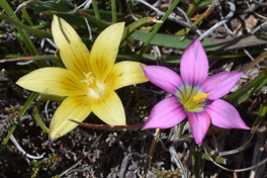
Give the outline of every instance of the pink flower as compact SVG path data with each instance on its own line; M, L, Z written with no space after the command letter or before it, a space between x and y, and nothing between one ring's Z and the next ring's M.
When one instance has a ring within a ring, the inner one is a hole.
M187 48L183 53L180 66L181 70L181 77L173 71L165 67L157 66L144 66L142 67L147 77L151 82L174 96L172 96L163 100L154 106L143 129L154 128L159 128L164 129L172 127L179 123L187 117L190 124L192 134L196 143L200 145L206 134L211 123L216 126L228 129L250 129L244 122L235 108L225 101L220 98L230 92L243 73L241 72L222 72L214 75L208 78L208 68L209 66L206 54L199 40L196 38Z

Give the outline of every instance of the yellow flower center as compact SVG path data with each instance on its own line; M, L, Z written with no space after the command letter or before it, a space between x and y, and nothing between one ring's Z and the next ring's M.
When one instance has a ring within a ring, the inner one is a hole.
M193 97L193 101L194 100L198 102L204 101L209 95L209 94L204 93L200 93L196 95Z
M105 91L105 89L104 85L100 84L96 79L92 73L92 72L87 73L87 74L84 72L85 79L80 81L88 87L88 96L90 96L96 98L104 97L103 95Z
M207 102L206 100L209 95L208 93L204 93L199 87L199 86L192 87L191 85L186 85L179 87L179 88L176 92L176 96L179 100L180 102L183 106L186 111L191 112L199 112L203 111L204 106L208 103Z

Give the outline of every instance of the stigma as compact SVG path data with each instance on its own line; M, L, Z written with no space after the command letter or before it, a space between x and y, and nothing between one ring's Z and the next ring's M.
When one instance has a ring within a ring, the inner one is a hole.
M105 94L105 84L104 86L101 82L100 84L95 77L92 72L86 73L84 72L85 79L81 80L82 83L86 86L88 91L87 95L91 97L92 100L92 98L99 99L104 98Z
M96 79L93 75L92 72L87 73L87 75L84 71L84 74L86 79L80 81L83 83L87 86L90 87L91 85L95 85L96 81Z

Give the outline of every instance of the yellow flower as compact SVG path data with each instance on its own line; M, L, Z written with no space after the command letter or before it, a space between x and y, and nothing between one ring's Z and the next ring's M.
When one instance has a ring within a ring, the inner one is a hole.
M91 54L76 32L66 21L54 15L52 23L52 34L55 42L59 50L61 58L66 68L49 67L36 70L24 76L17 81L18 85L29 90L41 93L66 97L56 111L52 119L50 126L50 138L54 139L62 136L74 129L78 125L68 120L71 119L81 122L92 112L108 125L125 125L126 121L124 109L120 99L114 90L118 89L125 86L141 83L148 81L142 70L140 63L128 61L121 62L114 64L117 56L119 46L124 29L124 23L117 23L112 25L107 28L99 35L94 43Z

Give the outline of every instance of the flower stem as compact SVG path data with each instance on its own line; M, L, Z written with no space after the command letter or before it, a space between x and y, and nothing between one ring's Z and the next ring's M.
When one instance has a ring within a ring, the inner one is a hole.
M198 174L197 167L196 158L193 154L192 156L192 163L193 169L193 173L196 178L198 178Z
M82 16L86 18L87 18L88 21L92 22L97 24L99 28L103 29L109 26L110 24L102 20L95 17L94 16L87 13L79 9L76 9L77 13L78 13Z
M4 59L0 59L0 63L10 62L21 61L36 60L49 60L56 59L54 60L58 59L53 55L46 55L44 56L32 56L22 57L16 58Z
M111 4L112 16L112 22L115 23L117 22L117 18L116 9L116 0L111 0Z
M100 17L97 6L96 1L97 0L92 0L93 7L95 14L96 18L99 19L100 19Z
M183 120L179 125L177 137L180 138L182 134L184 127L185 123Z

